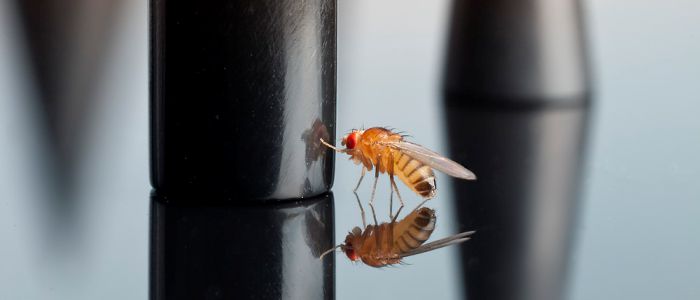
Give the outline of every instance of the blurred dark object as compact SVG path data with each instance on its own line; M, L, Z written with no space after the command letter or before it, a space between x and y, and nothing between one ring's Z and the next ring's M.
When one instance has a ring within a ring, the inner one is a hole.
M456 203L461 230L478 230L472 242L462 246L462 263L468 299L562 299L565 294L568 264L579 200L579 190L587 130L590 92L579 1L507 1L492 1L455 1L452 19L445 83L445 102L451 157L474 171L479 178L475 183L455 182Z
M245 199L283 199L316 196L329 190L332 184L334 155L314 155L319 143L313 134L322 134L330 140L335 140L336 46L336 2L324 0L302 1L285 0L199 1L177 1L155 0L151 2L151 83L152 185L161 192L204 193L227 196L233 201Z
M153 193L152 197L151 222L151 299L335 299L335 278L334 253L322 261L318 257L324 251L334 246L333 193L303 200L284 202L257 202L241 204L223 203L200 197L193 199L164 197ZM192 204L198 202L208 202L212 204Z
M102 70L108 61L110 34L121 5L121 1L101 0L77 0L71 1L49 0L23 0L16 2L27 43L37 93L35 98L40 101L47 132L56 168L57 175L54 179L62 181L56 185L63 189L69 188L76 163L80 160L84 137L92 110L95 105L94 96L100 81Z
M578 208L582 160L586 137L588 114L588 108L550 108L515 110L482 110L452 105L447 112L452 157L473 169L479 178L475 183L455 182L455 195L460 231L473 230L479 232L471 242L462 246L462 265L465 273L466 291L469 299L562 299L567 276L568 262Z
M585 41L579 2L575 0L535 0L513 1L502 0L486 1L456 0L453 6L446 66L445 91L447 96L459 102L477 102L482 105L578 104L587 100L589 87Z
M42 179L37 184L51 196L41 198L47 201L48 209L43 209L47 223L47 247L54 253L68 254L74 251L83 237L80 228L78 200L81 184L78 180L80 165L85 163L86 149L89 144L88 135L94 124L95 111L101 104L96 100L100 88L105 86L101 79L109 63L112 34L122 5L122 1L100 0L75 0L71 1L51 0L24 0L10 2L15 5L22 35L16 42L27 44L19 47L26 50L26 59L31 80L27 84L30 99L37 101L36 122L40 131L39 154L34 159L41 165ZM16 128L17 133L26 134L27 128Z

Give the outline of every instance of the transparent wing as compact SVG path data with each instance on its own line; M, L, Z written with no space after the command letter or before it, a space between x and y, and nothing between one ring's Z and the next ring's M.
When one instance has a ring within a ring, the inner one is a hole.
M435 169L454 177L469 180L477 179L475 174L458 163L451 160L433 151L414 143L403 141L398 142L394 142L384 143L388 146L397 149Z
M434 250L455 244L458 244L466 241L470 239L470 236L476 231L470 231L458 234L429 243L423 245L410 251L401 254L401 258Z

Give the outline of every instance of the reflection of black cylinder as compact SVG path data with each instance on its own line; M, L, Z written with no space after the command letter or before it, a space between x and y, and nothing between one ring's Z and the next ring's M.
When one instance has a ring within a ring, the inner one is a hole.
M334 246L333 207L333 195L329 194L298 201L236 205L228 204L191 204L203 199L183 199L159 196L155 192L152 197L151 222L151 299L335 299L333 254L322 261L317 257L324 251Z
M152 184L158 191L190 191L232 196L236 199L282 199L314 196L327 192L333 182L333 155L316 155L319 138L335 141L335 103L336 49L335 0L298 1L294 0L182 1L153 0L151 4L151 58Z
M457 182L455 188L461 230L478 230L473 240L463 246L463 267L469 299L559 299L563 297L569 251L577 202L581 162L584 145L590 93L579 0L494 0L488 1L456 0L452 17L445 84L445 98L451 157L473 170L479 178L475 183Z
M457 207L462 230L478 230L473 241L463 246L463 267L469 299L561 299L563 295L569 252L576 213L587 119L587 108L553 108L514 110L486 110L448 105L447 112L452 157L473 169L479 179L474 183L457 182L455 190Z

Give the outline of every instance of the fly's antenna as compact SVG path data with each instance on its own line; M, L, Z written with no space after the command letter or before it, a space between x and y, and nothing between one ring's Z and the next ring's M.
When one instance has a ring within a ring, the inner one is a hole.
M320 142L324 145L337 152L341 153L345 153L347 151L340 149L339 149L332 145L328 143L322 138L320 138Z
M321 260L323 260L323 257L328 254L334 251L338 248L342 248L344 245L345 244L340 244L322 253L319 258Z

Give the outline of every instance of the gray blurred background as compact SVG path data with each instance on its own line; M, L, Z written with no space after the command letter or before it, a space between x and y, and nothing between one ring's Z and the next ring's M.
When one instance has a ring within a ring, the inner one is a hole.
M0 299L143 299L148 297L149 206L148 155L148 52L147 2L140 1L84 1L54 7L46 4L41 52L31 51L37 41L28 38L20 1L0 1ZM617 1L583 0L595 90L594 104L585 165L582 202L572 255L567 295L572 299L700 299L700 159L700 2L689 0L663 1ZM409 132L413 140L444 154L447 150L440 90L442 77L450 1L342 1L338 3L338 136L353 128L387 125ZM456 247L408 258L409 265L380 270L349 262L343 255L336 255L336 290L338 299L461 299ZM361 225L352 191L361 169L339 156L335 178L336 240L340 241L353 226ZM438 213L437 238L456 233L449 180L438 180L441 196L430 204ZM51 59L61 62L38 75L34 66ZM388 179L380 178L377 199L388 198ZM368 195L370 184L365 183L359 193ZM417 201L406 197L410 206Z

